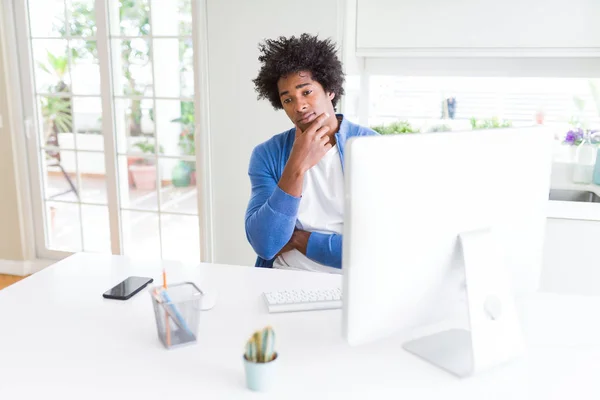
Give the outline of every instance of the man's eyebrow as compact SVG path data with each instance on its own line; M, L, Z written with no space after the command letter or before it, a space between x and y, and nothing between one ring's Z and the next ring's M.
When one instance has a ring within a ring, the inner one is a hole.
M296 86L296 87L294 88L299 89L306 86L311 85L311 84L309 81L308 83L304 83ZM280 96L282 96L289 93L289 91L284 91L280 93Z

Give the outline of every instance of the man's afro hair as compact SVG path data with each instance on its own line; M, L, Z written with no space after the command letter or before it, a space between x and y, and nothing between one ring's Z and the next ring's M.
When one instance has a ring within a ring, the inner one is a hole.
M258 75L253 81L255 89L258 93L258 99L268 99L275 109L282 109L282 107L277 84L280 78L301 71L309 71L312 75L312 79L320 83L326 92L334 92L335 96L332 101L334 109L338 100L344 93L343 85L344 81L344 74L341 63L337 57L335 45L330 39L320 40L316 37L305 33L297 37L293 36L286 38L282 36L275 40L267 39L258 45L261 54L258 58L262 65Z

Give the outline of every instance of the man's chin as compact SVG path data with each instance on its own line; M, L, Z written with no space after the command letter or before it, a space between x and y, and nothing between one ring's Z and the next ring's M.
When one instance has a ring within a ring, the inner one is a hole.
M296 127L300 129L303 133L304 132L308 129L309 125L303 124L296 124Z

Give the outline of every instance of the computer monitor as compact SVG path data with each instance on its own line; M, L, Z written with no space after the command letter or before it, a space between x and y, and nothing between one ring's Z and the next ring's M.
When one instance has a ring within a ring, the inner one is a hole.
M350 345L365 343L440 320L458 310L466 313L460 329L448 329L404 343L405 349L459 376L466 376L516 357L524 350L513 295L537 291L540 274L550 179L553 135L544 128L508 128L502 129L351 138L346 145L345 166L345 216L343 236L343 332Z

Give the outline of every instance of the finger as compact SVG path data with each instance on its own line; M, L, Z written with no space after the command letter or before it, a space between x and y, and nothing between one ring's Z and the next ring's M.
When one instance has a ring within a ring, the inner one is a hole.
M316 120L317 120L320 126L322 126L326 119L329 118L329 113L325 112L318 116Z
M329 117L329 113L324 113L320 115L312 122L311 126L306 130L307 135L309 132L315 134L319 128L323 126L323 124L328 117Z
M330 142L330 137L326 135L325 135L319 139L319 141L321 145L325 145L325 144Z
M321 126L316 132L315 138L318 140L325 136L326 136L327 132L331 131L329 126Z

